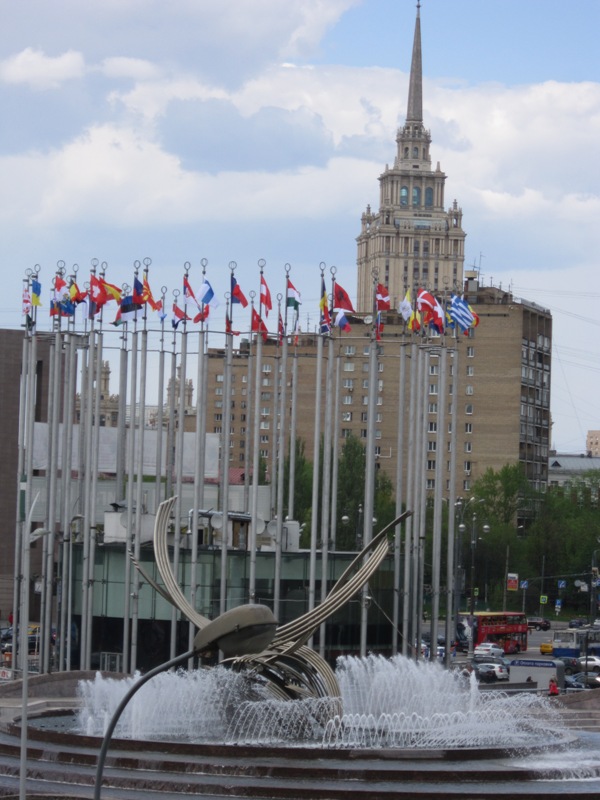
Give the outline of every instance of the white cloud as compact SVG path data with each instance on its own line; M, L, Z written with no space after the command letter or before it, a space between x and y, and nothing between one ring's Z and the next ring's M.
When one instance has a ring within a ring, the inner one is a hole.
M85 63L81 53L71 50L56 57L47 56L44 52L28 47L19 53L0 62L0 80L10 84L25 84L35 89L58 89L65 81L82 78L85 73Z
M103 60L100 70L107 78L129 78L135 80L144 81L155 79L160 76L160 71L158 67L149 61L144 59L124 57L112 57Z

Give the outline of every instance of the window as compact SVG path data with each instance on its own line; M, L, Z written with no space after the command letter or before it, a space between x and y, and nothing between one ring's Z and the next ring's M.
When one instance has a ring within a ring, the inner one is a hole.
M344 362L344 364L343 368L344 372L354 372L355 370L355 364L352 362Z
M432 479L427 479L426 484L427 491L428 490L434 490L435 488L435 479L431 478Z
M218 386L218 387L215 388L215 395L218 396L222 396L223 394L223 388Z
M473 385L469 384L466 387L466 394L469 395L473 395L474 393L474 389Z
M271 382L272 383L270 378L262 378L261 384L263 387L267 387L271 386Z
M421 191L420 187L413 187L412 196L412 203L413 207L420 206L421 204Z
M222 433L222 428L219 426L215 426L213 429L213 433L219 434Z
M344 352L347 356L355 355L356 351L356 349L354 345L346 345Z
M344 379L343 383L343 387L346 389L353 389L354 384L354 380L352 379Z
M218 374L216 377L216 382L218 383L222 383L224 380L224 375L222 374Z
M467 377L471 377L474 376L474 366L472 365L467 365L466 372Z
M267 434L262 434L260 437L260 442L264 444L268 444L269 440L269 435Z
M429 403L428 406L428 413L433 414L437 414L438 408L438 407L437 403Z
M437 445L436 441L428 441L427 444L427 448L428 452L435 452L437 449Z
M473 405L469 403L470 404L466 404L465 409L465 414L470 415L474 414L473 413Z
M364 395L362 397L362 404L363 406L367 406L368 404L368 396Z
M429 394L432 395L437 395L438 393L438 388L437 384L429 384Z
M351 429L347 428L342 428L341 433L341 437L345 439L349 438L351 435Z
M439 365L437 364L430 364L429 367L429 375L438 375L439 373Z
M435 459L428 459L427 462L427 470L431 470L429 471L435 470L436 466L436 462Z
M215 421L222 421L222 413L215 413L214 417Z
M270 408L267 406L263 406L265 407L262 407L260 412L261 414L261 416L269 416L270 414Z
M428 186L425 190L425 207L429 207L433 206L433 188L429 187Z
M469 460L464 462L464 470L465 474L470 475L471 473L471 461Z
M382 434L380 429L376 429L375 433L375 437L376 439L380 439L382 438Z
M471 453L472 451L472 443L471 441L467 441L464 445L464 452L467 453Z
M467 353L467 357L470 358L474 357L474 346L467 346L466 351Z
M471 481L469 480L464 480L463 483L463 490L467 492L470 491L471 487Z
M270 426L270 425L269 421L264 420L260 422L260 429L263 430L269 430Z
M346 405L352 404L353 399L352 396L353 395L344 395L343 398L343 404Z
M467 434L471 434L472 432L472 423L468 422L466 423L465 424L465 433Z
M360 433L360 437L366 439L367 437L367 429L361 429Z
M368 379L363 379L362 382L362 388L366 390L368 390L369 386L369 382Z
M428 431L429 433L433 433L437 432L437 422L431 420L428 424Z
M407 206L408 204L408 187L406 186L402 186L400 192L400 205L403 206Z
M352 412L350 411L346 411L342 412L342 421L345 422L351 422L352 420Z
M361 420L362 422L366 422L368 418L368 413L366 412L361 412Z

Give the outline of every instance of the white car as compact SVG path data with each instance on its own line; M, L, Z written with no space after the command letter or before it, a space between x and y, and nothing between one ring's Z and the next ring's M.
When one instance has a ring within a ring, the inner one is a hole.
M495 663L490 663L483 661L485 662L478 662L475 667L478 676L481 681L488 682L494 679L493 676L495 676L495 680L509 680L509 673L506 666Z
M595 655L589 655L586 657L582 657L578 659L580 666L582 671L585 671L600 672L600 657Z
M504 656L504 651L502 647L495 643L491 642L483 642L475 647L474 652L474 656L485 655L497 657L501 657Z

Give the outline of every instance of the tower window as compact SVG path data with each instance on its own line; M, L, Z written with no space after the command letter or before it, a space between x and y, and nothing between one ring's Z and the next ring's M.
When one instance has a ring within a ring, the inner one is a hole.
M430 186L425 189L425 206L428 207L432 207L433 205L433 190Z
M420 187L413 187L412 198L412 203L413 207L420 206L421 202L421 191Z
M409 205L408 204L408 188L407 186L403 186L401 187L400 196L400 205L405 206Z

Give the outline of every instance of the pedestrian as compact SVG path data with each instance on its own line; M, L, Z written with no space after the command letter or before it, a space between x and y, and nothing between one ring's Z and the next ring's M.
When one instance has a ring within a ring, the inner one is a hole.
M549 690L548 692L549 696L555 696L559 695L559 688L557 684L557 682L555 678L551 678L549 682Z

